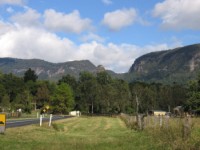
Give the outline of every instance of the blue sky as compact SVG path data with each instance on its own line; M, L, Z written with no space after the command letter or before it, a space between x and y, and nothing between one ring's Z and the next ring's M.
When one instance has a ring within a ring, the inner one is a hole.
M52 62L63 62L75 60L83 60L87 59L96 65L103 65L106 69L110 69L116 72L127 72L135 59L144 54L155 51L159 51L192 44L199 43L200 39L200 0L111 0L61 0L57 1L45 0L0 0L0 57L7 57L24 58L28 59L35 58L41 59Z

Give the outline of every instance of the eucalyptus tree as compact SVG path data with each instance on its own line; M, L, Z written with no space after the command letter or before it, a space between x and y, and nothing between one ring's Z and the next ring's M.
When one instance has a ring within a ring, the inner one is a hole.
M81 107L82 110L86 112L94 113L94 109L95 109L97 105L96 106L97 100L97 82L95 76L91 73L87 72L83 72L81 73L80 74L79 81L78 85L79 84L78 88L80 98L79 103Z
M73 92L69 85L65 83L61 83L60 85L57 85L52 97L51 96L50 105L53 112L54 113L60 113L65 114L72 110L74 106L74 101Z
M190 81L189 86L188 99L186 103L185 104L186 109L191 111L192 110L196 112L200 113L200 74L199 74L196 80Z
M115 89L115 104L117 105L118 113L125 112L127 107L130 105L131 95L129 88L129 86L127 82L123 80L119 79L115 79L113 82L113 86Z

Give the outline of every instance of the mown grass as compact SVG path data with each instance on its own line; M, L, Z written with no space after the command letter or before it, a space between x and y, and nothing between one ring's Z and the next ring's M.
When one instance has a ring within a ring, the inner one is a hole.
M15 128L11 128L7 129L5 134L0 136L0 149L3 150L48 150L86 150L143 150L154 150L171 149L164 142L162 146L162 140L158 140L155 136L160 136L159 134L155 135L156 132L153 132L153 130L149 130L152 132L141 132L133 130L128 129L125 124L120 118L98 117L81 117L79 118L73 118L54 122L50 128L47 123L40 127L37 125ZM196 136L200 136L200 128L195 128Z
M127 129L124 123L119 118L97 117L82 117L78 118L73 118L60 121L54 123L53 127L48 127L48 124L44 124L43 128L38 125L26 126L27 127L11 128L7 129L5 134L0 136L0 150L19 150L33 150L31 149L38 150L64 150L68 149L73 150L108 150L112 149L119 150L149 149L160 149L154 143L152 146L151 139L145 133L141 133L131 130Z

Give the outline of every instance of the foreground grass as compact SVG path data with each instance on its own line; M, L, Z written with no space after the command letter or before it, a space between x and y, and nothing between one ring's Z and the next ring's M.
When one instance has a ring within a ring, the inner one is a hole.
M105 150L114 149L118 150L141 149L159 149L156 146L151 144L151 139L144 133L135 132L135 131L127 129L124 123L118 118L94 117L83 117L77 118L68 119L54 123L53 127L48 127L46 123L43 127L35 125L23 127L7 129L5 134L0 136L0 149L3 150L12 150L10 149L19 150L17 149L24 150L34 149L43 150L63 150L69 149L71 150L75 149L80 150Z
M0 136L0 149L3 150L19 150L17 149L24 150L48 150L64 150L68 149L73 150L114 150L154 150L171 149L171 147L166 145L170 143L163 143L163 140L158 140L162 135L156 134L160 132L158 132L151 130L147 132L139 132L132 130L128 129L122 120L118 118L98 117L82 117L78 118L73 118L55 122L52 127L48 127L45 123L42 128L37 125L28 126L24 127L14 128L7 129L5 134ZM195 136L200 136L200 128L195 128Z

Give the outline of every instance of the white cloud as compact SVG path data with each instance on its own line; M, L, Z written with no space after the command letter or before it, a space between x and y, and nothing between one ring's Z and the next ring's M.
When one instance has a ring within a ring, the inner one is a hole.
M40 29L32 28L17 28L19 29L11 30L3 35L0 36L0 40L1 50L0 57L8 57L27 58L25 59L32 58L38 58L43 59L54 62L66 61L70 59L74 45L73 42L65 38L60 38L54 34L45 31Z
M2 33L3 34L4 34L9 31L13 29L13 26L11 24L4 22L0 20L0 37Z
M95 41L100 42L101 43L105 41L105 39L104 38L99 36L99 35L93 33L89 33L89 34L82 36L81 39L82 42Z
M163 27L169 29L174 29L178 30L183 29L198 29L199 31L200 27L199 25L200 23L200 1L198 0L166 0L162 2L156 4L153 11L153 15L156 17L157 17L161 18Z
M82 19L78 10L74 10L73 12L69 14L65 14L60 12L56 12L56 11L52 9L49 9L45 11L44 16L45 20L44 23L47 28L53 31L72 32L76 33L80 33L87 30L91 30L92 29L91 20L87 18Z
M135 9L131 8L129 9L124 9L118 10L111 12L106 12L108 13L104 14L104 18L102 22L105 26L107 26L110 30L117 31L124 27L132 25L136 20L137 18L137 14Z
M0 5L6 4L15 5L23 5L24 3L24 1L22 0L0 0Z
M9 13L13 13L14 11L15 10L11 7L9 7L5 10Z
M95 65L99 65L99 64L103 65L107 68L105 69L110 69L116 72L127 72L135 60L137 58L142 55L153 51L157 51L169 49L169 46L166 44L149 45L142 47L137 46L132 44L115 44L113 43L103 44L93 41L94 42L86 43L79 45L79 48L74 58L77 59L86 59L86 58L92 61Z
M113 3L112 0L102 0L102 2L106 5L111 5Z
M123 43L122 44L108 43L109 44L98 42L98 35L92 34L91 32L89 36L93 37L93 41L88 40L88 41L81 44L76 44L71 40L67 38L62 38L53 33L41 28L22 26L17 26L1 21L0 22L0 57L7 57L24 58L28 59L35 58L43 59L52 62L64 62L74 60L80 60L87 59L91 61L96 65L100 64L105 66L105 68L110 69L117 72L127 72L134 61L138 57L146 53L159 50L165 50L173 47L174 45L170 46L166 44L153 44L142 47L136 45ZM173 38L173 39L176 44L179 39Z
M13 17L12 15L11 19L13 22L18 24L22 26L37 26L41 24L40 21L41 14L39 14L36 10L29 8L28 9L27 7L26 12L22 13L16 13Z

